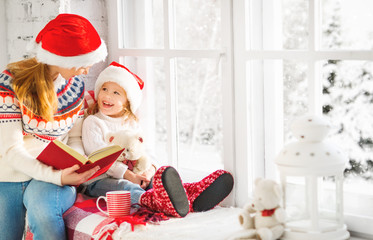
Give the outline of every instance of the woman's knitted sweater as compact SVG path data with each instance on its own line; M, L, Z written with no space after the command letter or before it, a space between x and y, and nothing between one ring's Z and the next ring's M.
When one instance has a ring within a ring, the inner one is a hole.
M60 76L54 81L55 90L57 94L58 104L58 109L54 117L54 121L47 121L35 115L31 117L26 111L21 111L18 100L12 87L12 76L8 71L4 71L0 76L0 182L20 182L34 179L61 185L61 172L39 162L36 158L49 142L53 140L58 139L74 148L84 154L81 138L81 130L83 118L84 83L82 79L78 77L74 77L67 81Z

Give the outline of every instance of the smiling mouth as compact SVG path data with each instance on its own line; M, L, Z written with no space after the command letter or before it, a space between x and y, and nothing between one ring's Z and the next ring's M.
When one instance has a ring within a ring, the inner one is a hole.
M113 107L111 106L115 105L104 101L102 102L103 104L103 106L108 107Z

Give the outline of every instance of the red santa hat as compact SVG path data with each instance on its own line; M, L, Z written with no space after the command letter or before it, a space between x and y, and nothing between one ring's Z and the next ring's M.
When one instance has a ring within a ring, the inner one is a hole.
M106 82L112 82L116 83L122 87L125 91L127 96L128 101L130 102L130 106L132 113L136 112L140 105L142 100L142 90L144 86L143 80L133 73L126 67L116 62L112 62L109 66L100 73L95 84L95 97L97 101L98 94L102 86Z
M59 14L56 18L52 20L43 28L29 47L29 50L34 53L38 61L50 65L54 65L65 68L77 68L90 66L100 61L104 61L107 55L107 49L103 40L102 40L93 26L87 19L81 16L73 14Z

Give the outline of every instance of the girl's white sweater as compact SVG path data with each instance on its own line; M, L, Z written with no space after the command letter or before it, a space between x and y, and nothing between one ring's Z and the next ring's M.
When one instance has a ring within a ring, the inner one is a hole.
M83 122L82 134L82 138L86 156L97 150L104 147L110 145L105 141L105 137L108 133L128 129L139 131L141 132L141 127L136 122L128 121L122 118L113 118L103 114L100 111L93 115L89 115ZM109 170L108 169L107 175L104 174L96 178L89 181L84 184L88 184L101 178L107 177L108 175L114 178L121 179L128 168L127 166L121 162L115 162ZM146 145L146 152L150 157L153 165L158 166L153 154L148 145Z

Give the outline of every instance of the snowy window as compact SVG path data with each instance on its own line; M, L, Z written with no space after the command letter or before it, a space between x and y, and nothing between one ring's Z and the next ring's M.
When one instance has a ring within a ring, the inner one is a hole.
M373 45L373 15L372 10L373 2L364 0L330 0L316 1L282 0L282 45L284 53L288 50L298 50L305 55L296 60L288 59L283 59L283 99L284 143L292 141L289 129L289 125L292 119L307 112L321 113L330 120L334 127L333 132L329 135L329 139L345 152L349 159L345 172L345 211L347 224L351 231L372 235L373 231L367 224L373 224L373 165L373 112L369 109L373 109L373 69L371 52Z
M350 231L373 236L373 122L373 78L372 73L373 53L373 2L369 0L225 0L121 0L107 1L109 12L109 59L121 62L144 78L146 84L141 112L145 116L143 126L157 156L166 163L175 165L189 178L199 172L205 173L223 167L233 172L235 179L234 203L239 206L245 204L253 188L253 180L257 177L277 178L278 172L273 161L283 145L293 140L289 130L290 122L298 116L308 113L323 114L332 121L335 127L329 138L349 156L349 162L345 170L345 205L346 221Z
M223 125L223 99L225 94L232 94L223 92L223 78L225 70L222 61L226 52L222 50L222 17L220 1L208 0L202 2L193 0L182 1L144 0L123 0L121 1L108 1L109 7L109 28L119 30L109 32L112 50L109 54L111 60L119 61L127 66L144 79L145 83L143 102L139 113L143 128L157 158L164 164L171 164L177 167L181 173L188 175L182 179L196 180L207 173L225 167L223 147L224 130ZM225 80L231 84L230 79Z

